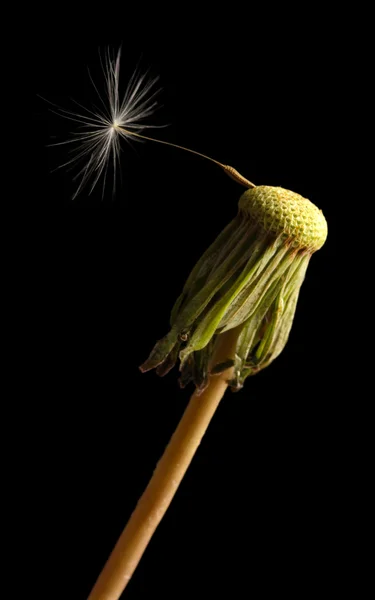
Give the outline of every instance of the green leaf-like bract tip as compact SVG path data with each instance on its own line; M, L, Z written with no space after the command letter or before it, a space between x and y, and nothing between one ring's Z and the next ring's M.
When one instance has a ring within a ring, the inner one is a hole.
M233 389L239 389L247 376L254 374L270 364L282 351L287 341L292 324L299 292L311 255L323 245L327 235L327 224L321 211L308 200L299 195L279 187L259 186L245 192L240 198L238 214L221 233L196 264L172 310L170 322L171 330L162 340L158 341L141 370L146 371L156 367L158 375L165 375L180 358L181 382L182 387L192 380L200 392L206 387L210 373L217 373L233 364L234 375L230 384ZM220 334L235 327L240 327L235 358L218 365L212 363L215 342Z

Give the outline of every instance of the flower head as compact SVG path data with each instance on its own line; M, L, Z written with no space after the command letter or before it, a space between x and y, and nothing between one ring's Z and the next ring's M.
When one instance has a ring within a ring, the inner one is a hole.
M156 367L158 375L165 375L180 358L181 386L192 380L199 392L207 385L209 375L222 371L230 366L234 366L234 375L230 384L233 390L242 387L244 380L269 365L280 353L286 344L293 320L298 296L311 255L324 244L327 234L327 223L321 211L312 203L298 194L278 187L258 186L245 192L239 200L239 212L203 255L194 268L172 310L170 321L171 330L162 340L158 341L147 360L141 367L142 372ZM235 357L220 364L212 364L216 343L221 334L236 327L239 331Z

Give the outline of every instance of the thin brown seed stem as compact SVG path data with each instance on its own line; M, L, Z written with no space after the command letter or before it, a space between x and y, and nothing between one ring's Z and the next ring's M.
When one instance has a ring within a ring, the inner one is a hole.
M115 128L127 134L147 140L170 146L179 149L189 152L212 162L222 168L227 175L242 185L247 188L253 188L257 186L244 177L235 169L229 165L225 165L214 159L206 155L194 150L172 143L147 136L128 130L127 130L122 127L118 126Z
M141 558L152 536L170 504L212 418L228 386L228 380L232 375L233 367L217 375L211 376L207 388L199 395L193 394L182 418L155 470L149 483L138 503L91 592L88 600L118 600L129 581ZM233 357L240 328L235 328L221 335L214 359L216 364Z

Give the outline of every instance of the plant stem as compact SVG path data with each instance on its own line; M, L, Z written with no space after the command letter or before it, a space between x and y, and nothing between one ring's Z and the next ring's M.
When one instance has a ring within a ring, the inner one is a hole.
M194 393L163 455L159 461L151 479L105 565L87 600L118 600L129 581L141 558L153 534L165 513L198 447L216 409L227 388L227 382L232 374L232 367L217 375L211 376L207 388L199 395ZM239 331L237 327L219 336L214 361L218 363L233 357Z

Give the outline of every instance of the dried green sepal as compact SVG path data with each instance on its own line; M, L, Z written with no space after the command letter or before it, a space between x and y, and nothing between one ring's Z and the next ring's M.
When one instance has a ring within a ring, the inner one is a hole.
M239 212L203 255L194 268L172 310L170 321L171 331L155 345L148 359L141 367L142 372L156 367L158 375L165 375L180 358L181 383L182 387L192 381L201 392L207 384L208 376L221 371L233 364L233 360L217 365L211 363L216 340L220 334L235 327L241 328L238 339L234 364L234 376L230 384L233 389L239 389L248 376L256 373L272 362L285 347L292 324L299 292L312 253L323 245L327 234L327 225L322 212L308 200L288 190L267 186L260 186L246 191L241 197L239 203Z

